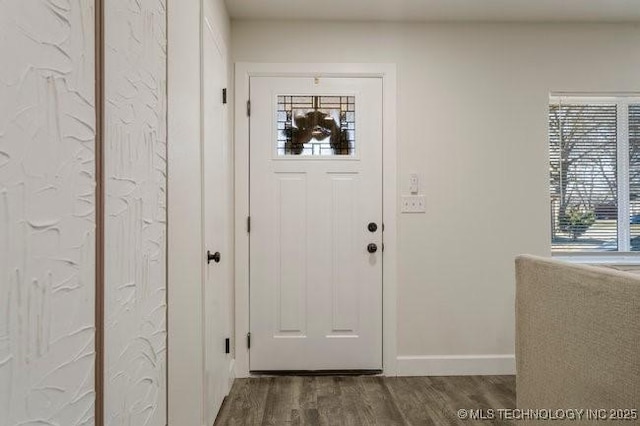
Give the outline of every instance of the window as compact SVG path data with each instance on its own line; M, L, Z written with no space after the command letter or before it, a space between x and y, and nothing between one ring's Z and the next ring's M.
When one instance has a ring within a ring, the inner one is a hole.
M277 124L278 132L277 151L279 156L297 155L302 156L353 156L355 149L355 96L302 96L282 95L277 97Z
M554 253L569 252L640 251L640 98L624 97L572 97L551 97L549 109L550 181L550 209L552 229L552 249Z

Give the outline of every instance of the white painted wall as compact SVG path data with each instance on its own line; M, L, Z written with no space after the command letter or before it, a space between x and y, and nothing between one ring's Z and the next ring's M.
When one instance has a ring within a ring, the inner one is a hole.
M173 0L168 3L168 30L169 40L168 91L169 95L168 112L169 135L168 154L169 165L168 210L169 231L168 235L169 353L169 425L195 426L203 424L203 317L202 302L203 264L204 258L202 233L201 105L200 88L201 4L199 0ZM228 46L230 25L223 0L205 0L210 2L214 24L219 32L224 43Z
M94 424L94 397L95 190L94 1L74 0L66 2L25 2L21 0L0 1L0 190L0 425L52 424L69 425Z
M405 24L237 21L232 22L232 58L234 62L357 62L398 63L398 144L400 192L408 193L408 173L418 173L427 202L427 215L401 215L399 222L398 332L399 374L449 374L513 372L514 365L514 257L520 253L550 255L548 192L547 108L549 91L640 91L640 26L633 24Z
M125 0L107 0L105 4L105 102L104 106L105 118L104 152L106 201L105 238L105 425L166 425L167 354L166 349L166 178L167 174L166 89L167 59L166 0L143 0L135 3Z

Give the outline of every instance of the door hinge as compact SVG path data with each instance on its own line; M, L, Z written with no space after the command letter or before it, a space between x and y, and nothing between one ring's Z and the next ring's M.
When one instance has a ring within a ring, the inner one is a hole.
M251 347L251 333L249 333L251 332L247 333L247 348L250 349Z
M250 117L251 115L251 102L249 99L247 102L247 116Z
M250 233L251 231L251 219L249 215L247 218L247 233Z
M222 102L223 104L227 104L227 88L223 88L222 91Z
M226 338L225 341L225 354L229 354L230 352L230 338Z

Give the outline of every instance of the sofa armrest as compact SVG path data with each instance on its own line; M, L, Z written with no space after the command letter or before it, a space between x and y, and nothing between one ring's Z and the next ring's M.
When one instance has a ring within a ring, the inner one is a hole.
M517 402L518 408L581 408L585 409L640 408L640 276L607 268L578 265L530 256L521 256L516 259L516 336Z

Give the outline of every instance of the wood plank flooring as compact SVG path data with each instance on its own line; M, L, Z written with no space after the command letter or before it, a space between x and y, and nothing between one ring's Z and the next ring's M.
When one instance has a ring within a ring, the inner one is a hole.
M275 426L296 425L332 425L361 426L378 425L382 426L405 425L425 426L511 424L507 422L500 422L459 420L457 414L458 409L515 408L515 376L401 377L397 378L362 376L283 376L279 377L264 377L236 380L218 416L215 425L271 425Z

